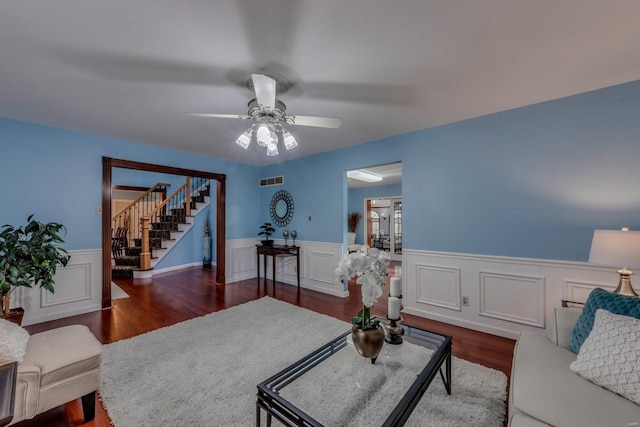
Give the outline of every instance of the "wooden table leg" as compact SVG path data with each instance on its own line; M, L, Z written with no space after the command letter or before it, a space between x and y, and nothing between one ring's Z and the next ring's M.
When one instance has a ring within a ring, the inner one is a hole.
M298 252L296 256L297 264L297 269L296 267L297 273L297 277L298 293L300 290L300 258L299 249Z
M272 278L274 290L275 290L276 280L276 254L272 255Z
M263 254L263 258L264 274L264 283L266 286L267 282L267 254Z

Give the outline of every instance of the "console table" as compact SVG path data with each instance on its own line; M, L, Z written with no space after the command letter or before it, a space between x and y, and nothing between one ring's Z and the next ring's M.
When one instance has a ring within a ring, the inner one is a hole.
M300 287L300 247L296 246L274 245L268 246L259 244L261 245L256 245L257 261L257 275L258 285L260 285L260 255L263 255L264 273L264 279L265 285L267 280L267 256L272 256L272 280L275 288L276 278L276 258L279 256L295 256L296 258L297 286L299 291Z

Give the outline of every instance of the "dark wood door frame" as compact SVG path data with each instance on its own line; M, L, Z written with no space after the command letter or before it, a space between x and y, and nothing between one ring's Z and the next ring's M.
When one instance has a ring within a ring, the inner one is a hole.
M226 175L167 166L103 157L102 190L102 308L111 308L111 223L112 185L113 167L120 168L162 173L211 179L217 181L216 194L216 283L225 285L225 248L226 236L225 232L226 220Z

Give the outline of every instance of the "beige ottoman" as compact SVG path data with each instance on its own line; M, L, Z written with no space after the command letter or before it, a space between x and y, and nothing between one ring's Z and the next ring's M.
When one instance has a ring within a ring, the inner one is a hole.
M13 424L26 419L30 419L39 414L81 397L85 421L93 420L95 413L96 392L99 387L101 379L101 367L102 345L85 325L73 325L55 329L32 335L29 339L24 360L18 367L17 382Z

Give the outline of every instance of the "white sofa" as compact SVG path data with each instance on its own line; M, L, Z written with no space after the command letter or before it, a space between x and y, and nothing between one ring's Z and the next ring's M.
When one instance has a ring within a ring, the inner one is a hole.
M555 312L556 322L555 339L551 340L544 336L528 331L523 331L518 339L514 353L509 395L509 426L515 427L530 426L592 426L596 427L611 426L627 427L640 425L640 406L583 378L570 370L569 366L578 356L567 349L575 323L582 310L573 308L557 308Z

